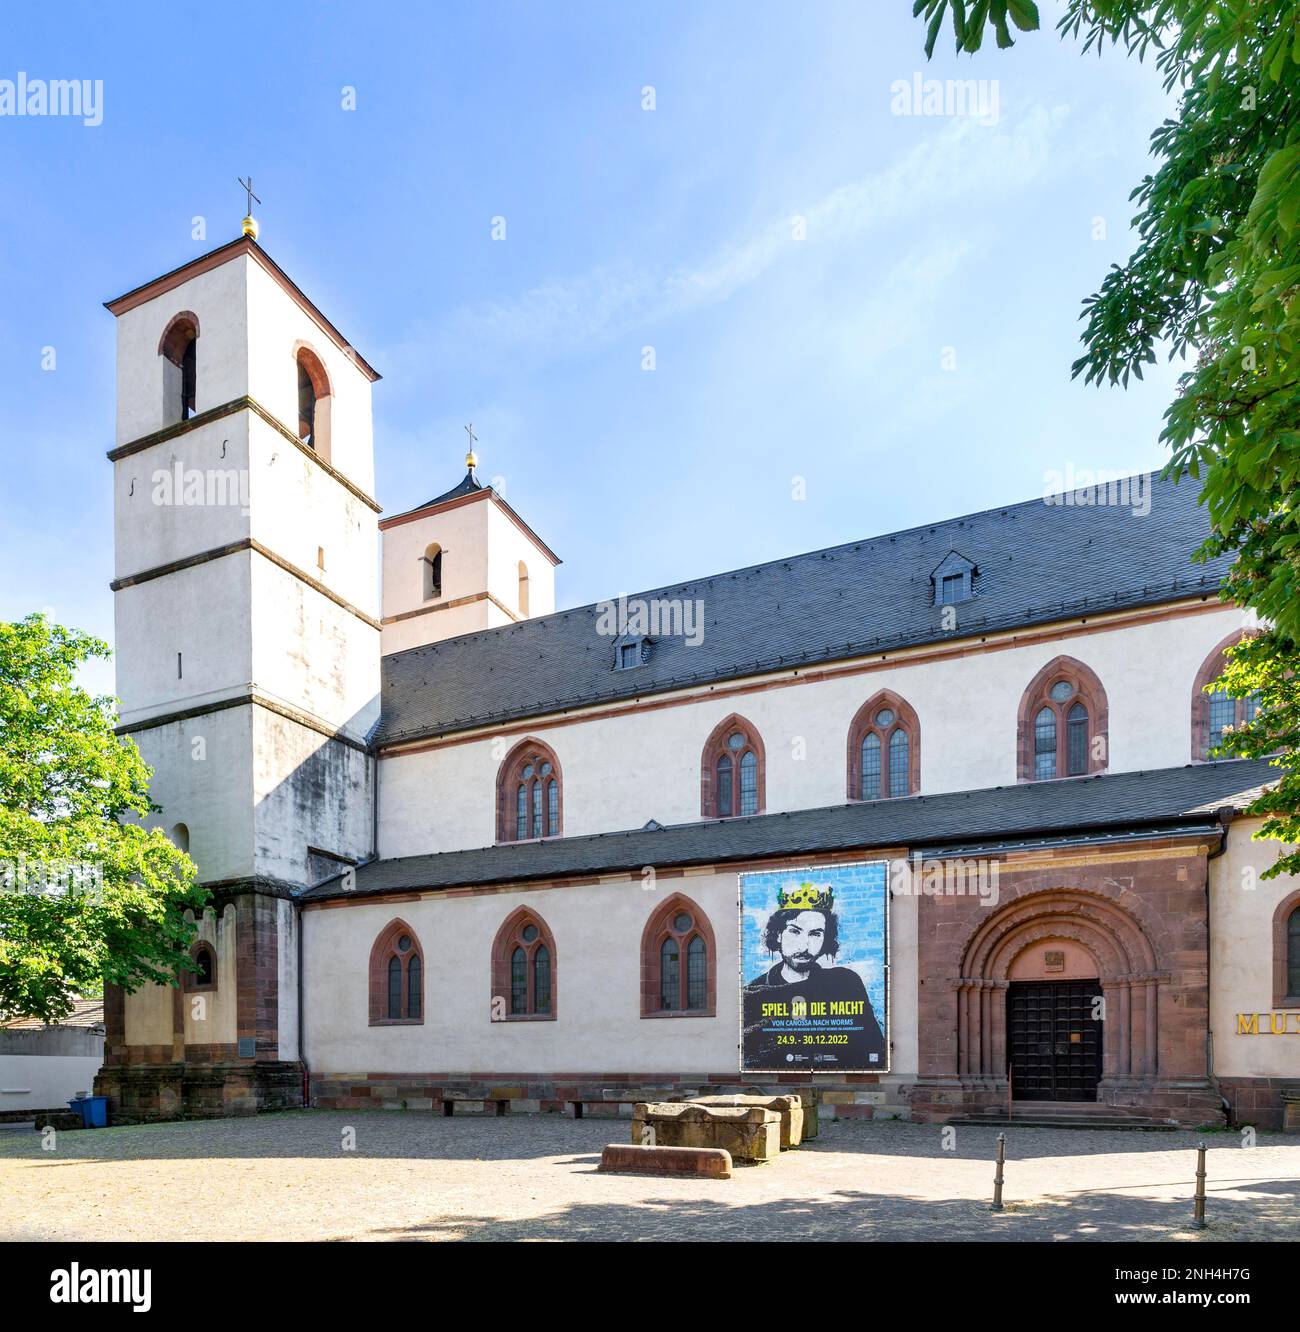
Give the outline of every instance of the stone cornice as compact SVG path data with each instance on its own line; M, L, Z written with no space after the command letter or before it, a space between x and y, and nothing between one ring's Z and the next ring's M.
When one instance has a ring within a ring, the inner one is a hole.
M362 753L371 752L366 743L312 715L270 698L254 688L248 688L231 697L130 722L117 725L114 733L118 735L129 735L244 706L257 706Z
M115 592L243 551L251 551L263 557L377 631L381 626L380 622L289 561L280 556L253 538L248 537L159 566L117 579L110 583L110 590Z
M116 462L178 437L242 410L250 410L369 508L377 514L383 511L378 503L302 441L282 422L250 396L244 395L200 413L186 421L176 423L109 450L106 455L109 460Z

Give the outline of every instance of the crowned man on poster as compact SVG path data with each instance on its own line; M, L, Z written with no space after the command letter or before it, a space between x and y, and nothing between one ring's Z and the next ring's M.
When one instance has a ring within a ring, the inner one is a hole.
M778 887L775 906L762 927L762 948L777 960L745 985L743 995L742 1063L745 1070L883 1070L887 1065L885 1037L861 974L852 966L834 964L843 947L833 882L828 881L807 880ZM851 951L867 961L874 951L883 975L883 924L878 939L860 939ZM742 905L747 908L747 924L764 886L752 881L766 876L746 876ZM844 887L871 890L877 876L858 874ZM851 867L858 871L875 867Z

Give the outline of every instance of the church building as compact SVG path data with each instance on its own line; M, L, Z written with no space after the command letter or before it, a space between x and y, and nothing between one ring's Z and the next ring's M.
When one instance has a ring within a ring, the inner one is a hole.
M476 467L384 514L374 497L373 368L259 244L250 219L242 237L106 303L117 324L114 581L120 728L153 768L153 820L192 856L211 895L180 985L106 994L106 1058L97 1083L118 1123L308 1106L436 1113L618 1115L636 1101L762 1087L817 1089L823 1115L937 1121L1045 1117L1278 1127L1300 1109L1300 882L1259 878L1278 853L1243 811L1273 771L1264 763L1214 760L1218 737L1253 705L1204 691L1251 622L1218 595L1226 564L1191 562L1208 529L1195 484L1148 477L949 519L557 613L555 533L538 533ZM825 984L760 1009L797 1034L807 1010L874 1014L871 1053L849 1063L774 1039L757 1063L744 1055L750 1008L797 973ZM870 882L880 911L851 914L847 894ZM768 920L747 903L770 882L781 909ZM816 943L789 944L789 922L818 925Z

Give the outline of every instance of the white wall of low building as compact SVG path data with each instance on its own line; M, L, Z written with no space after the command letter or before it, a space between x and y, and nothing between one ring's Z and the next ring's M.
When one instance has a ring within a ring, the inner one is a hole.
M554 747L564 777L564 834L570 836L640 827L652 818L666 824L699 820L701 750L713 728L731 713L740 713L759 730L766 750L766 810L772 812L828 806L845 802L848 728L860 706L885 687L904 697L919 715L922 795L1016 783L1017 715L1023 693L1040 669L1059 654L1075 656L1094 670L1108 693L1111 772L1172 767L1191 761L1191 697L1196 676L1209 652L1244 619L1236 608L1215 609L994 650L973 645L962 655L897 660L872 669L772 687L767 679L755 680L752 690L716 698L707 693L669 706L654 706L509 732L383 758L380 763L380 853L386 857L490 845L495 838L495 787L500 761L522 733L537 736Z
M92 1090L95 1076L103 1061L104 1034L83 1028L56 1028L0 1032L0 1113L44 1109L62 1109L72 1099ZM72 1040L66 1038L67 1031L77 1033Z
M1294 875L1265 880L1260 877L1285 848L1279 842L1252 838L1264 821L1256 818L1239 818L1230 825L1226 852L1210 863L1211 919L1211 1017L1214 1046L1214 1072L1221 1077L1300 1077L1300 1009L1274 1009L1273 920L1279 904L1300 887L1300 881ZM1238 1014L1256 1018L1257 1035L1239 1031ZM1277 1014L1287 1034L1273 1034L1271 1016Z
M304 1056L314 1075L398 1072L611 1072L733 1073L739 1069L739 889L737 873L708 869L644 886L641 876L620 876L595 884L450 896L431 893L395 904L367 903L304 910L304 999L308 1015ZM642 1018L640 938L650 917L668 897L680 892L695 902L710 920L717 946L717 1008L715 1017ZM502 923L521 904L540 914L555 938L555 1021L491 1021L491 946ZM419 939L425 958L425 1020L421 1025L369 1026L368 958L376 937L397 917L406 923ZM891 988L892 1077L905 1081L916 1073L916 899L896 899L891 905L893 973Z

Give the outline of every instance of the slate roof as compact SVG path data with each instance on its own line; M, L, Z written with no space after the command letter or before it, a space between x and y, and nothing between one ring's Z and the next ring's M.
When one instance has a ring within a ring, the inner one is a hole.
M465 495L472 494L482 491L487 488L478 479L473 468L469 468L464 478L457 485L419 506L422 509Z
M1161 770L1104 775L735 818L374 861L356 868L354 889L344 890L336 877L305 892L306 901L407 890L445 888L632 871L651 864L657 869L777 856L803 856L901 846L924 849L1016 840L1208 826L1220 807L1242 808L1281 774L1264 760L1234 760Z
M75 1000L73 1011L59 1023L53 1025L71 1027L104 1028L105 1022L103 998L80 998ZM4 1020L0 1019L0 1029L9 1030L43 1030L47 1025L38 1019L29 1017L21 1017Z
M1042 498L637 594L640 598L702 602L703 642L693 647L682 637L656 636L647 664L632 670L614 671L614 640L597 632L599 603L387 655L382 662L382 714L377 744L448 733L666 690L1059 620L1083 613L1152 605L1201 593L1215 595L1231 557L1196 566L1189 558L1210 533L1197 482L1150 477L1150 513L1137 517L1131 507L1045 504ZM954 550L975 563L974 598L958 606L958 634L942 631L930 574Z

